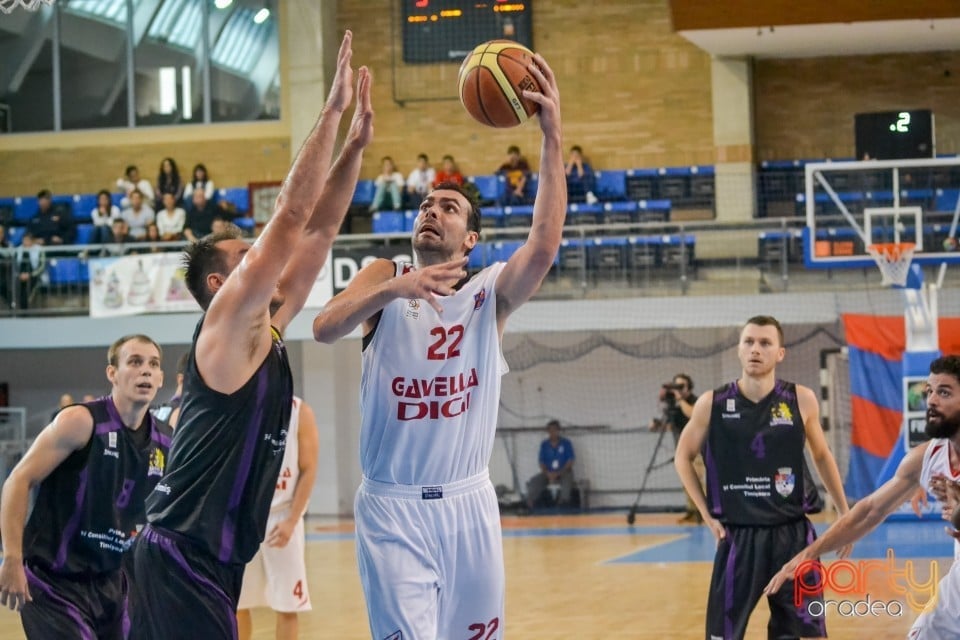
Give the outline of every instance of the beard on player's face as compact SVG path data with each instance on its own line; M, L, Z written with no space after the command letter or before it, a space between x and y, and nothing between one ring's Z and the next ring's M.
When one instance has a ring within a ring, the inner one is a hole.
M927 412L927 420L925 428L925 434L932 438L953 438L960 429L960 415L947 416L936 409L930 408Z

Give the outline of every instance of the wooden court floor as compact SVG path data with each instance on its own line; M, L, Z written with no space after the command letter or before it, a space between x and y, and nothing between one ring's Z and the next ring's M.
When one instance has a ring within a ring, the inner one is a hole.
M658 639L703 639L706 590L709 583L713 542L704 527L677 525L675 514L639 515L635 525L629 528L622 513L596 515L503 517L507 591L506 635L496 637L514 640L576 639L581 640ZM301 639L369 639L364 604L355 562L351 521L308 521L307 558L313 611L301 616ZM907 559L922 569L934 561L942 577L949 565L951 547L940 523L915 522L886 523L855 549L854 558L883 558L888 547L894 549L900 566ZM882 640L903 638L917 614L905 605L902 615L854 616L827 613L829 637L839 640ZM23 639L16 614L0 611L0 640ZM903 598L882 577L869 582L869 595L874 600L890 601ZM273 617L270 611L254 611L254 639L273 638ZM753 615L747 639L765 640L766 605L763 601ZM854 599L849 595L834 595L835 599Z

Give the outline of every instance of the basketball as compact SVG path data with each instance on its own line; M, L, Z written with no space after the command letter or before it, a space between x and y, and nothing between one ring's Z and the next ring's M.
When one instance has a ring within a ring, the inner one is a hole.
M477 46L464 60L458 74L459 95L464 108L478 122L495 128L509 128L521 124L539 111L539 105L522 97L522 90L541 91L540 85L527 68L533 60L533 54L528 48L510 40L493 40Z
M943 240L943 249L947 252L951 252L957 249L958 243L957 239L953 237L949 237Z

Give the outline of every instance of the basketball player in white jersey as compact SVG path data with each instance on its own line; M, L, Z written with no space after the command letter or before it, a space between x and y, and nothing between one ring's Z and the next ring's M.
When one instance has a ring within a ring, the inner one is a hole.
M856 504L850 511L839 519L816 541L786 564L766 588L766 593L775 593L785 581L793 580L798 567L804 562L862 538L913 495L918 485L928 489L940 482L941 477L960 482L960 356L950 355L935 359L931 364L925 396L927 409L926 432L932 439L909 451L901 462L893 478ZM960 638L960 564L960 548L955 541L954 562L949 572L940 582L927 607L916 620L907 637L911 640L946 640Z
M239 640L248 640L253 636L250 609L257 607L268 607L276 611L276 640L293 640L298 637L298 613L312 610L306 579L304 514L307 508L316 473L318 458L318 433L315 416L311 407L295 395L287 435L287 442L266 528L267 534L257 553L244 572L237 613Z
M508 370L501 351L501 339L507 317L532 296L551 267L559 247L566 210L566 193L559 97L554 73L539 54L529 68L542 87L542 93L524 91L524 96L540 105L539 123L543 135L539 185L530 232L525 244L505 263L497 263L466 280L466 256L479 240L479 207L455 183L441 183L421 202L412 237L416 265L406 265L380 259L362 269L346 290L334 297L314 320L315 339L330 343L361 326L363 338L361 394L361 465L364 478L355 500L358 562L374 639L503 638L504 574L498 503L488 472L497 421L501 376Z

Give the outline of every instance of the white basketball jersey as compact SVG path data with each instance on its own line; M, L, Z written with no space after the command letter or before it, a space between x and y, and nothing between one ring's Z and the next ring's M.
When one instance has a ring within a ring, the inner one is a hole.
M292 501L299 474L298 428L300 409L302 400L298 397L294 396L289 425L287 432L286 444L281 468L278 478L275 492L271 504L271 511L289 505Z
M920 480L921 485L929 490L931 479L936 475L942 475L956 482L960 482L960 470L951 469L949 454L951 444L948 439L936 438L931 440L924 454ZM955 541L954 548L954 561L960 561L960 541Z
M495 283L505 263L496 263L471 278L461 289L450 296L437 296L443 311L442 316L423 300L396 299L386 305L362 359L361 400L362 424L360 438L361 469L365 477L387 483L414 485L436 485L468 478L486 470L492 453L498 412L501 377L509 369L502 355L497 327ZM414 267L397 263L397 274Z

